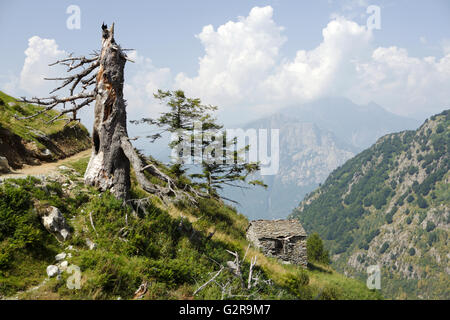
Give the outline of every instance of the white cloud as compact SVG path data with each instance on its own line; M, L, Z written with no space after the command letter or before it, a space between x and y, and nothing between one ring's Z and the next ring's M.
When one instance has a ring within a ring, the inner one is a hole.
M367 56L369 45L372 35L366 28L340 17L331 21L322 31L323 39L322 43L314 49L309 51L299 50L294 60L280 65L279 71L270 76L265 82L265 91L275 98L275 101L282 104L300 102L317 98L324 95L338 94L350 84L355 75L355 61L362 57Z
M376 102L395 113L406 115L430 114L441 110L450 101L450 93L447 89L450 85L449 54L440 59L435 57L419 58L411 57L405 49L395 47L387 48L374 48L372 30L346 18L338 16L331 20L322 31L323 40L317 47L310 50L299 50L293 60L284 59L279 54L281 47L286 40L282 33L283 28L277 25L272 18L273 11L271 7L254 7L248 16L237 21L230 21L215 29L211 26L206 26L198 36L205 49L205 55L200 58L198 74L191 78L183 74L178 74L175 82L177 87L183 88L191 95L198 96L205 102L217 104L230 115L238 113L240 121L251 111L253 117L293 104L297 104L324 96L333 95L344 96L361 103ZM365 6L365 1L355 1L354 6Z
M443 39L441 42L441 44L442 50L445 55L450 54L450 39Z
M198 75L192 79L182 73L176 76L176 86L185 89L188 93L199 96L209 103L234 104L241 102L254 103L259 101L258 93L260 89L259 83L272 72L279 58L279 49L286 39L281 33L283 28L276 25L272 18L273 10L270 6L262 8L256 7L252 9L247 17L240 17L237 22L230 21L216 29L210 25L204 27L201 33L197 35L205 49L205 55L200 58Z
M418 58L409 56L407 50L393 46L388 48L380 47L374 50L370 60L358 63L358 76L348 91L349 96L357 101L364 102L372 100L384 106L392 112L403 114L422 114L428 110L432 112L437 112L448 106L450 99L448 91L450 84L450 53L439 59L432 57Z
M25 51L26 58L20 75L19 84L20 88L31 94L35 95L46 96L56 84L52 81L43 80L46 77L54 77L61 76L63 69L57 66L49 67L48 65L66 56L67 54L64 50L60 50L54 39L44 39L37 36L33 36L28 41L28 47Z
M330 5L334 2L338 5L338 12L333 12L330 16L331 19L336 19L334 18L343 16L347 19L352 19L350 20L366 17L366 10L370 4L368 0L338 0L340 1L330 1Z
M158 68L154 66L151 59L143 57L134 51L128 55L136 63L127 63L126 72L131 75L130 78L127 78L124 85L124 96L127 101L128 111L130 114L130 119L133 117L154 117L164 108L154 99L153 94L157 92L158 89L166 90L172 88L173 77L169 68Z
M317 98L323 95L338 94L350 84L355 75L355 62L359 57L370 57L369 43L373 34L364 27L340 17L334 19L322 30L323 40L319 46L309 51L299 50L292 62L279 56L280 49L286 39L282 34L283 29L272 20L273 11L271 7L257 8L252 9L248 17L240 18L238 22L227 22L216 30L211 26L206 26L198 36L205 48L205 55L200 59L198 75L192 78L180 73L176 78L176 85L188 91L190 95L198 96L209 103L217 104L227 109L228 113L240 111L240 116L245 116L244 111L261 114L271 112L288 104L299 103Z

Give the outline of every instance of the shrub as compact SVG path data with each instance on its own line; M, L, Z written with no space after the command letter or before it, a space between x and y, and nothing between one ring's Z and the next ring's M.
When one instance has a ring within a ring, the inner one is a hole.
M374 238L380 234L380 230L378 229L372 231L368 234L367 234L365 238L366 238L366 242L369 243L374 239L372 238Z
M419 195L417 199L417 203L420 208L424 209L428 207L428 204L426 200L420 195Z
M409 249L408 252L410 256L414 256L416 252L416 251L413 247Z
M426 227L426 231L429 232L433 231L436 227L434 223L432 221L428 221Z
M39 221L38 216L32 211L32 202L30 193L22 187L13 186L7 183L6 185L0 188L0 255L0 269L7 269L11 258L16 252L33 248L37 251L42 247L49 238L48 234L43 228Z
M398 208L397 206L394 206L389 213L387 213L385 218L388 224L391 224L393 221L393 217L396 212L397 212Z
M284 282L285 287L287 288L290 293L296 296L301 299L311 299L312 297L311 290L308 286L309 282L309 277L305 272L301 271L296 274L289 274L285 277Z
M389 224L393 223L393 215L391 211L390 213L388 213L385 217L387 223Z
M320 300L335 300L339 299L340 293L339 295L339 290L335 287L330 286L326 286L322 291L319 297Z
M380 254L382 254L389 248L389 244L388 242L384 242L381 248L380 249Z
M322 263L327 264L329 264L329 256L328 252L324 249L323 243L321 239L317 233L314 233L308 237L307 242L307 256L309 261L313 261Z
M413 175L417 173L418 172L418 168L414 166L410 166L408 170L409 175Z
M438 240L438 237L436 232L433 232L428 235L428 239L427 243L431 246L432 244Z

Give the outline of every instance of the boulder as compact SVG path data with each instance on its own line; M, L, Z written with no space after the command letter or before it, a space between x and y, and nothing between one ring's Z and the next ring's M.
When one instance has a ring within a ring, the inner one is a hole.
M55 260L58 261L64 260L66 258L67 254L63 252L61 253L60 253L55 256Z
M7 158L0 156L0 173L7 173L11 172L11 167L10 169L9 164Z
M59 265L59 269L64 272L65 271L67 270L68 266L68 262L69 261L66 260L62 261Z
M64 217L58 208L54 207L50 207L47 209L47 213L42 216L42 222L45 228L50 232L54 234L59 241L64 241L68 239L71 235L69 229L70 229Z
M98 246L88 238L86 238L86 244L90 250L92 250L96 248Z
M55 265L49 265L46 270L48 277L50 277L50 278L55 276L59 274L60 272L59 268Z

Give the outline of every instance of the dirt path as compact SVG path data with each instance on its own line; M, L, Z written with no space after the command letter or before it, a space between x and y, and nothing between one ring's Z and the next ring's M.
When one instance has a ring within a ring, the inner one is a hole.
M89 149L84 151L83 151L72 156L64 159L59 160L56 162L43 163L43 164L37 166L33 166L25 165L22 169L6 174L0 174L0 179L14 178L18 178L25 177L29 175L35 176L40 175L46 175L54 171L56 171L59 166L63 165L68 162L72 162L81 159L90 155L92 151Z

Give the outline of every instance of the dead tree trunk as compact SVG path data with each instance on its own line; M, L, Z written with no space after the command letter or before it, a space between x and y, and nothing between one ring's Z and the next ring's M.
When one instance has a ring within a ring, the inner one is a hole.
M104 191L109 190L117 197L121 199L127 199L129 196L130 184L130 164L129 160L124 153L121 143L123 137L128 137L126 121L126 104L123 97L124 69L126 58L121 49L115 42L114 37L114 23L109 30L103 25L102 47L99 59L99 69L96 77L95 118L92 136L93 140L92 154L84 178L87 185L95 186Z
M84 177L85 184L97 187L103 191L109 190L119 199L128 200L130 191L130 163L133 167L138 182L145 191L163 197L169 195L177 197L182 196L194 201L194 197L202 195L190 186L184 186L182 192L178 189L175 182L151 163L144 163L133 147L128 137L127 126L126 104L123 96L124 70L125 63L128 59L122 48L114 41L114 23L109 30L106 25L102 25L102 48L100 54L96 53L90 58L69 56L50 65L60 64L67 67L67 72L83 68L79 73L65 77L46 79L63 81L62 85L54 89L52 93L68 86L70 95L66 97L51 96L46 98L34 98L30 99L22 98L23 102L41 105L43 109L29 116L17 119L29 119L48 112L58 105L72 104L71 108L62 110L48 122L53 122L61 119L64 114L72 113L74 117L64 120L68 122L77 120L76 115L78 110L95 101L94 114L95 118L92 137L93 141L92 154ZM162 184L153 184L146 179L145 171L161 180ZM81 85L81 92L77 93L73 91ZM95 85L95 89L89 92L85 90Z

